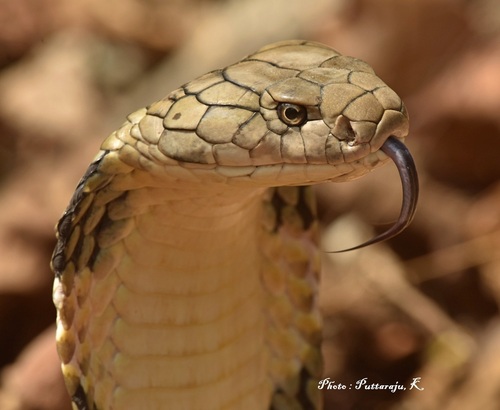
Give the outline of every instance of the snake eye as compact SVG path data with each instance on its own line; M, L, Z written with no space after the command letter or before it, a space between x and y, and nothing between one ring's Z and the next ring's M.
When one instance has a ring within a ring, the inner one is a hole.
M307 111L305 107L300 105L293 104L287 103L280 103L277 108L278 117L286 124L290 126L299 126L304 124L307 120Z

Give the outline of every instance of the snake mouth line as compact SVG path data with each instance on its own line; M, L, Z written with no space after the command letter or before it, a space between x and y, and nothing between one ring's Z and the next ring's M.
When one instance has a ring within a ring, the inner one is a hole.
M390 136L383 144L381 149L395 164L398 170L401 180L402 188L402 203L399 216L395 223L387 230L367 241L353 247L336 251L331 251L327 253L339 253L359 249L391 238L397 235L407 228L413 219L416 209L418 200L419 188L418 175L415 164L410 152L403 142L394 136Z

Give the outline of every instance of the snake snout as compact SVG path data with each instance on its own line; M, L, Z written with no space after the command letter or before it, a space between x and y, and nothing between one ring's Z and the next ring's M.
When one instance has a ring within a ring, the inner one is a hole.
M391 137L395 138L401 141L403 141L409 132L409 118L403 102L399 108L400 109L386 109L376 126L376 130L370 142L372 149L377 150L382 148L383 144Z

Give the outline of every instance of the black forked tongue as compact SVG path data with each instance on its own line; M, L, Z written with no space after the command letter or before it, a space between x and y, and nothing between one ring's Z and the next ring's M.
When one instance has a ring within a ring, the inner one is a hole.
M391 136L382 145L381 149L387 156L393 160L398 170L401 180L402 185L403 197L400 214L396 222L387 230L367 241L353 247L337 251L333 251L330 253L339 253L359 249L391 238L402 232L411 222L414 216L418 200L419 189L418 176L414 161L409 151L402 141L396 138Z

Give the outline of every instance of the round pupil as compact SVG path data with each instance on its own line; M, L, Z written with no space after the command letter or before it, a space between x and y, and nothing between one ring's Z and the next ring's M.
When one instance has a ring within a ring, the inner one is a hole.
M292 107L288 107L285 111L285 115L288 119L293 120L297 119L299 115L299 110L296 110L298 109Z

